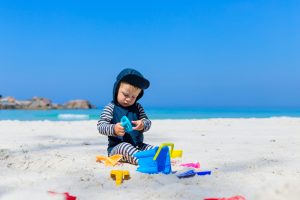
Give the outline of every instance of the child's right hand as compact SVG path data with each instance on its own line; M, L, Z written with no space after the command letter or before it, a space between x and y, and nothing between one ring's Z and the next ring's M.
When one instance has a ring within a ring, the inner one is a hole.
M115 134L118 136L124 136L125 132L124 127L120 124L122 123L117 123L116 125L115 123L114 130Z

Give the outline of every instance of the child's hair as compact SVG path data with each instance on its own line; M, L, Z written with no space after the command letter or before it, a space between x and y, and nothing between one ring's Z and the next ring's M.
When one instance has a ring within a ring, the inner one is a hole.
M122 81L121 80L120 85L123 83L131 85L133 88L138 89L142 89L140 88L139 87L127 82L128 81Z

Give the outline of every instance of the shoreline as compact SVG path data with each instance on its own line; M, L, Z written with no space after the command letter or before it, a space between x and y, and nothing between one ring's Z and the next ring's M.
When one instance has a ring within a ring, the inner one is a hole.
M195 121L200 120L198 121L209 120L251 120L256 119L260 120L277 119L300 119L300 116L272 116L270 117L221 117L201 118L163 118L155 119L157 118L152 119L150 118L151 121ZM8 119L0 119L0 122L7 122L11 121L18 122L89 122L93 121L97 123L98 119L61 119L54 120L44 119L36 120L32 120Z
M245 118L264 118L283 117L300 118L300 109L253 109L241 108L237 109L231 108L226 108L222 109L218 108L213 109L213 108L202 109L198 108L192 109L175 108L163 109L151 108L153 109L146 109L147 116L152 120L179 119L177 120L186 119L210 119L219 118L223 119L230 118L236 119ZM89 110L24 110L0 110L0 120L10 120L33 121L38 120L61 121L92 120L98 120L103 109L91 109Z

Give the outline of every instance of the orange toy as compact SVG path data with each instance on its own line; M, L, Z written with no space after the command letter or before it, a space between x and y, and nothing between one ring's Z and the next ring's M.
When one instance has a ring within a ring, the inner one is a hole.
M114 166L122 159L122 155L118 154L114 155L109 157L100 155L101 156L96 156L96 162L100 162L105 163L105 166Z

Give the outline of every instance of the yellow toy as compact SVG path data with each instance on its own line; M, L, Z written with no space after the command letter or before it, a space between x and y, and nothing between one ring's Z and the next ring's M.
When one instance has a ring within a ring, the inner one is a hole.
M96 156L96 162L101 162L105 163L105 166L115 166L118 162L119 161L122 159L122 155L118 154L114 155L109 157L105 156L100 155L102 156Z
M171 147L170 152L170 157L173 158L182 157L182 155L183 151L181 150L174 150L174 144L172 143L162 143L159 148L154 157L153 160L157 160L156 159L158 156L162 148L162 147L166 146L170 146Z
M122 185L120 184L124 181L122 180L126 180L130 179L130 175L128 170L111 170L110 175L113 180L115 180L117 186L118 185Z
M182 156L183 151L181 150L173 150L172 155L171 153L171 158L177 158L177 157L181 158Z

